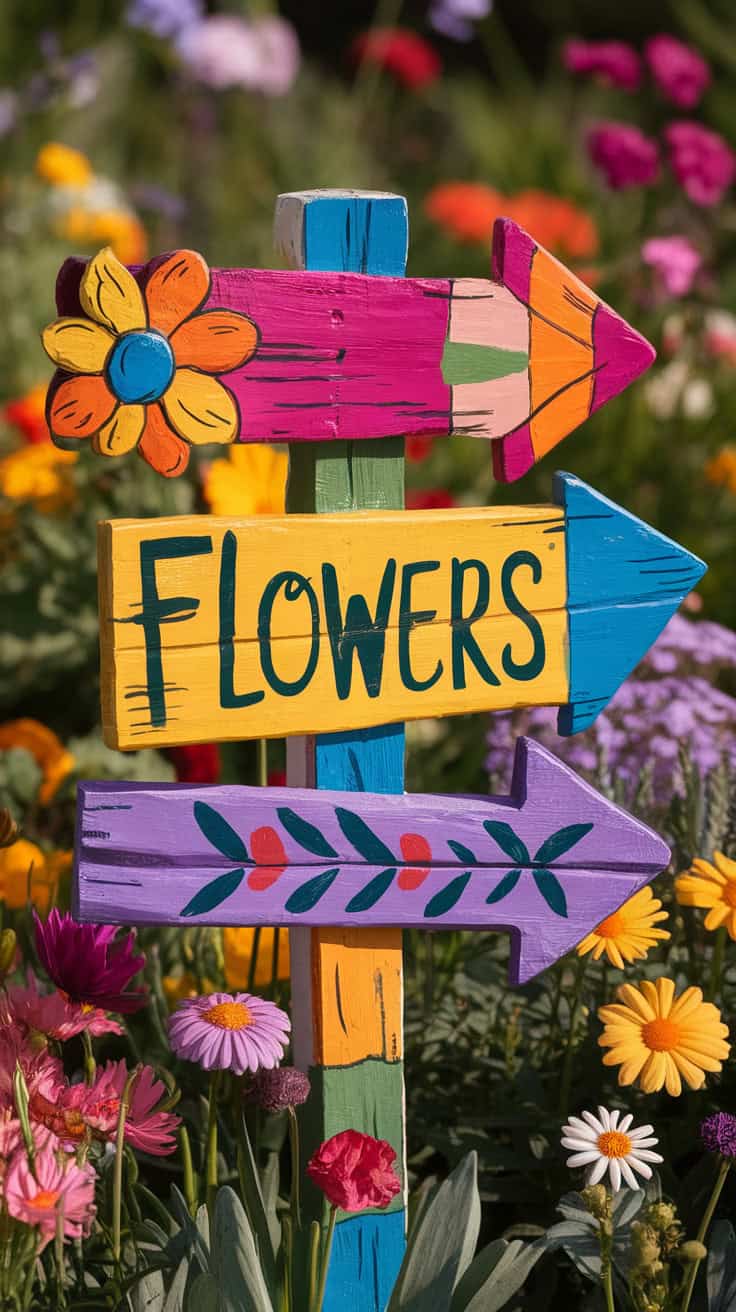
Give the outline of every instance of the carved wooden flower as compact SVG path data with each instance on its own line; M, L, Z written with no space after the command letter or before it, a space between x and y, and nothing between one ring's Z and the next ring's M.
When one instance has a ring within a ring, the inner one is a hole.
M238 434L239 414L234 396L215 376L241 367L256 351L259 330L245 315L225 309L200 310L210 292L210 272L203 258L194 251L177 250L155 266L142 291L133 275L107 248L89 261L80 284L80 305L87 316L60 318L43 330L43 344L49 356L62 372L48 391L47 420L55 444L73 450L80 440L90 438L97 453L117 457L137 447L140 455L159 473L168 477L182 474L189 461L189 444L231 443Z

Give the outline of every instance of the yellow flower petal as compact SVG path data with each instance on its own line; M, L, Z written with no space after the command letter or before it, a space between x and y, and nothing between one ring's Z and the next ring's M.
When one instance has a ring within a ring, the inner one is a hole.
M617 996L624 1005L632 1009L644 1022L654 1019L656 1013L654 1008L645 996L634 986L628 983L620 986L617 992Z
M105 328L90 319L67 317L56 320L42 331L42 341L47 354L58 367L76 373L100 373L104 368L107 357L115 339Z
M176 370L172 383L162 399L162 403L169 421L179 435L191 444L228 443L234 441L239 429L239 415L233 395L215 378L198 372L192 369L183 368Z
M682 1083L678 1066L674 1059L674 1050L672 1053L668 1052L663 1055L665 1059L665 1084L666 1092L671 1096L678 1097L682 1091Z
M670 1012L670 1018L682 1024L687 1016L697 1009L703 1002L702 990L695 986L689 986L674 1003Z
M666 977L660 977L656 982L656 987L659 1005L659 1015L663 1017L669 1016L675 993L675 985L674 980Z
M147 323L143 296L133 276L108 247L101 251L89 261L80 285L80 301L86 313L114 333L121 333L145 328Z
M665 1081L666 1065L665 1052L652 1051L646 1060L640 1074L640 1082L642 1090L646 1093L655 1092L662 1088Z
M715 851L713 855L713 860L718 871L730 881L736 881L736 861L728 858L721 851Z
M146 417L145 407L141 405L125 404L119 406L110 419L92 439L92 445L98 454L109 456L120 456L134 449L142 434Z
M706 930L711 931L718 929L731 913L731 908L727 905L723 903L718 903L710 909L704 919L704 926Z

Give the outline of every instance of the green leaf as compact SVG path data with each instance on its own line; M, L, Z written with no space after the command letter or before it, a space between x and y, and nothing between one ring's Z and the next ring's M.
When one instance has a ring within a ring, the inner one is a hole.
M346 913L352 913L361 912L369 909L378 902L390 886L396 874L396 866L384 870L374 877L350 900L345 909Z
M193 1281L186 1304L186 1312L218 1312L218 1289L216 1279L209 1273L200 1273Z
M551 863L578 843L593 827L592 823L583 823L566 826L550 835L541 845L535 854L534 861L546 866Z
M163 1312L184 1312L184 1299L189 1271L189 1260L184 1256L179 1263L172 1282L167 1293L166 1299L163 1305Z
M717 1220L709 1233L707 1269L708 1312L730 1312L736 1305L736 1238L733 1227L728 1220Z
M473 853L467 847L453 839L448 839L448 845L453 852L458 858L460 862L466 865L477 865L477 860Z
M236 1193L227 1185L218 1190L215 1203L212 1242L213 1273L217 1281L219 1293L218 1312L273 1312L273 1305L268 1293L252 1231L246 1213Z
M330 859L340 856L317 827L305 820L289 807L282 807L277 809L277 815L282 824L291 837L302 847L313 854Z
M260 1178L247 1127L245 1116L241 1110L240 1117L238 1151L238 1169L242 1198L260 1257L264 1278L272 1298L276 1295L276 1270L275 1255Z
M522 866L530 864L531 860L528 850L508 823L488 820L483 822L485 829L514 864Z
M162 1272L158 1270L146 1272L129 1293L130 1306L134 1312L163 1312L165 1293L165 1288Z
M204 802L196 801L193 808L195 820L206 838L214 847L231 861L249 863L249 858L247 849L243 841L221 814Z
M245 873L243 867L225 873L210 881L199 890L180 912L181 917L191 917L203 915L217 907L234 893L239 886Z
M536 886L550 909L559 916L566 918L568 914L565 892L556 876L549 870L534 870L533 875Z
M339 872L339 868L334 868L323 872L301 884L290 896L285 905L285 909L292 914L301 914L313 908L329 888Z
M344 808L336 807L335 814L341 829L345 836L359 854L363 856L370 864L388 866L397 865L396 859L383 842L377 837L360 816Z
M472 1152L464 1158L450 1175L436 1190L422 1209L410 1233L406 1252L386 1312L441 1312L449 1307L453 1291L472 1260L480 1227L480 1201L477 1183L477 1154Z
M545 1251L543 1244L525 1244L519 1240L506 1241L500 1238L486 1247L468 1267L453 1296L450 1312L498 1312L522 1286L531 1270Z
M435 918L441 916L451 909L459 900L473 873L471 871L455 877L429 900L423 911L426 918Z
M518 868L508 872L499 882L486 899L486 904L492 904L501 900L513 891L519 879L522 872Z

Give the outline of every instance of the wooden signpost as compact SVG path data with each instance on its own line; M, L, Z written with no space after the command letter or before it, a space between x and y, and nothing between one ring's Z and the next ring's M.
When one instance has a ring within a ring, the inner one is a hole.
M668 862L668 849L656 835L601 797L537 744L519 740L511 796L499 798L406 797L403 792L404 719L524 705L559 704L561 733L590 725L704 571L702 562L570 475L557 475L550 506L404 513L403 434L469 432L493 439L496 477L511 481L651 363L650 345L510 221L499 219L493 234L493 280L403 279L407 245L407 208L401 197L355 192L308 192L279 198L275 239L293 268L285 272L209 269L195 252L179 252L128 272L108 253L63 265L56 292L61 318L46 330L44 341L59 370L49 391L48 414L54 441L73 447L88 437L103 456L134 450L167 477L185 469L191 443L280 440L291 442L287 517L130 520L100 525L99 551L103 718L108 743L127 747L288 735L288 789L88 784L80 786L74 907L81 918L128 922L278 925L291 929L294 1058L313 1078L303 1129L307 1148L349 1126L390 1140L404 1174L401 933L404 926L506 929L512 934L512 981L524 981L556 960ZM406 1201L400 1193L386 1212L339 1218L324 1303L327 1311L383 1312L402 1257ZM307 1210L324 1218L316 1193L307 1197Z

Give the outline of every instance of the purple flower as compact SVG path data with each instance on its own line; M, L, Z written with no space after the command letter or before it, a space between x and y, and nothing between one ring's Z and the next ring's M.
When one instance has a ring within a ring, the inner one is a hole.
M717 1153L726 1158L736 1158L736 1115L724 1112L719 1112L708 1117L701 1123L700 1130L701 1139L707 1151Z
M204 16L201 0L131 0L126 11L125 20L129 26L144 30L160 38L177 38L189 27L200 22Z
M145 955L134 955L135 933L131 931L116 940L117 926L78 924L68 912L62 916L54 908L44 923L34 911L36 949L39 959L52 981L72 1001L119 1013L131 1013L141 1008L149 1000L146 990L125 992L130 981L145 965Z
M308 1098L311 1088L309 1077L303 1072L293 1067L277 1067L273 1069L257 1071L248 1094L249 1101L254 1102L263 1109L274 1113L303 1104Z
M592 75L611 85L629 91L636 91L641 81L641 59L634 48L620 41L586 41L578 39L570 39L564 44L562 57L565 68L575 74Z
M702 264L702 259L698 250L686 237L674 235L669 237L651 238L642 245L641 252L643 261L655 269L663 289L669 296L676 297L687 295Z
M736 174L736 157L727 142L718 134L695 122L683 120L669 124L663 132L670 151L670 163L680 185L691 200L700 206L712 206L718 203L733 181Z
M492 7L492 0L433 0L428 15L430 25L437 31L454 40L465 42L471 40L475 34L473 23L481 20L490 14Z
M247 1069L254 1073L261 1068L272 1069L281 1060L290 1028L289 1017L272 1002L246 993L229 994L215 993L206 996L183 1000L169 1019L169 1038L173 1051L182 1058L196 1062L205 1069L226 1069L242 1075Z
M296 78L300 62L299 44L293 25L278 17L266 16L247 22L235 16L215 15L185 29L177 44L179 54L190 76L216 90L238 87L274 96L287 93Z
M632 125L615 122L605 122L597 125L588 133L587 146L591 161L603 174L608 185L615 191L635 186L649 185L656 180L659 167L659 155L656 143Z
M660 89L669 100L680 108L690 109L697 105L712 79L709 66L699 53L673 36L662 33L650 39L645 46L645 57L655 80Z

